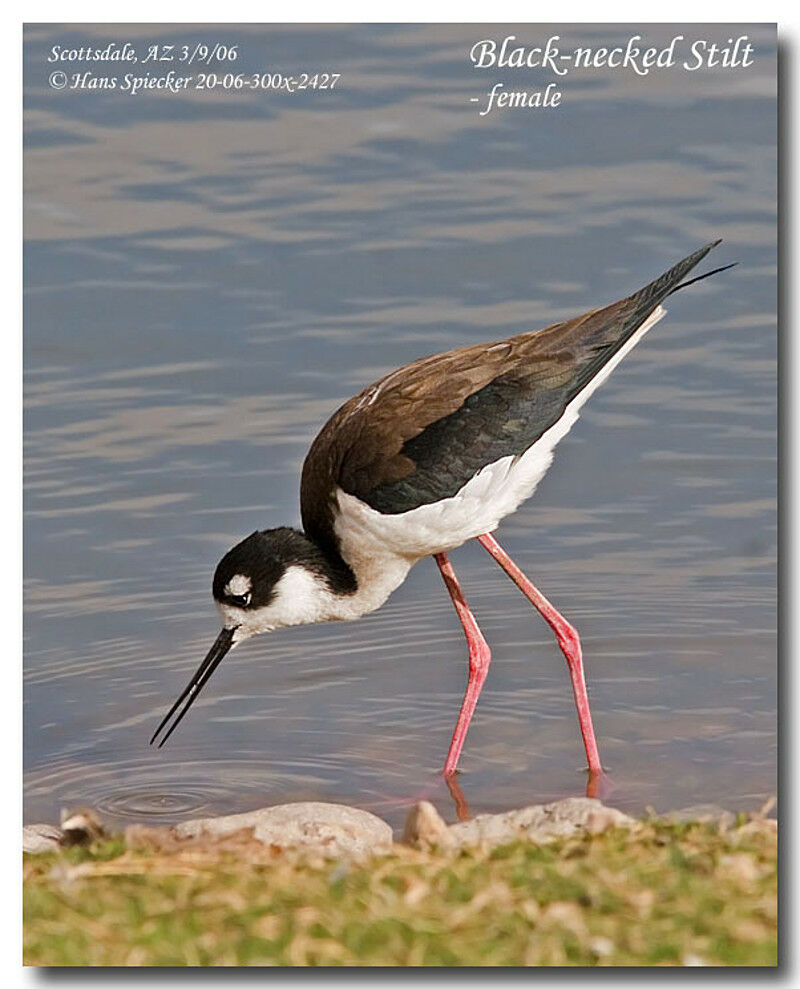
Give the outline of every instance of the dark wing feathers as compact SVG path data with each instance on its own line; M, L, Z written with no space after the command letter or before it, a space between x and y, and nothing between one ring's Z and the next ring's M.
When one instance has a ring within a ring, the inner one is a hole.
M688 273L719 241L700 249L632 296L562 323L496 343L471 346L421 359L393 372L344 404L323 428L312 445L303 467L301 498L303 522L307 532L324 543L335 543L332 528L335 491L337 485L383 513L400 513L456 493L482 467L504 456L522 453L559 419L569 401L582 390Z

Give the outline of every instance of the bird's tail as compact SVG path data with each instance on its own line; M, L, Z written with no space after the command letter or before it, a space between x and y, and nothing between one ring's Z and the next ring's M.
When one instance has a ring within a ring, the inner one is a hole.
M574 388L580 389L602 371L628 343L641 328L653 326L664 313L659 308L666 298L674 292L724 269L724 267L684 282L685 276L721 241L717 240L692 253L656 279L631 295L607 306L593 311L577 319L540 332L562 338L559 342L568 345L575 358Z
M680 261L665 273L629 297L628 301L632 317L644 319L662 302L672 293L693 283L727 268L720 268L685 282L681 280L713 249L720 244L722 240L716 240L699 249Z
M728 265L684 282L686 275L722 240L716 240L692 253L656 279L628 297L600 311L598 315L610 317L609 323L615 324L613 345L607 356L611 356L615 350L623 346L628 339L645 323L666 298L676 291L728 268Z

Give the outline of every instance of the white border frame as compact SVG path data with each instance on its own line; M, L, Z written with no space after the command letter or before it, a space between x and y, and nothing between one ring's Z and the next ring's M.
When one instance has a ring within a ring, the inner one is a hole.
M782 458L785 464L781 487L784 515L781 536L782 611L785 618L781 636L782 767L796 763L790 730L792 716L800 707L797 677L790 681L794 636L789 618L800 606L789 571L796 547L788 514L798 462L792 398L800 383L790 357L791 288L799 272L788 245L796 211L790 192L794 170L787 166L796 159L792 107L797 101L792 65L800 21L800 5L783 2L756 5L735 0L674 0L669 4L642 4L641 0L608 0L602 5L603 21L597 19L597 3L576 2L554 6L511 0L491 6L471 0L407 0L403 3L368 3L363 0L340 0L334 5L308 0L277 4L245 0L224 4L147 0L110 6L99 0L83 0L67 6L54 0L10 4L2 14L2 103L6 152L2 157L5 238L2 269L4 310L0 372L0 456L4 477L1 502L3 564L0 568L0 599L3 605L3 680L0 746L9 777L2 782L7 810L0 819L7 880L0 901L0 961L4 987L12 988L48 977L36 969L22 969L19 833L22 820L22 348L22 193L22 23L71 23L116 22L191 23L388 23L392 22L515 23L778 23L782 65L782 177L781 310ZM538 970L530 975L540 985L581 982L587 978L584 968L571 973ZM784 973L791 972L800 912L794 909L792 931L781 925ZM154 987L201 975L191 970L145 970L143 976ZM125 970L76 970L74 979L103 985L129 975ZM269 974L270 985L299 985L317 978L333 978L337 975L292 972ZM753 983L774 977L769 970L721 970L726 980ZM498 973L456 969L449 976L485 986L495 981ZM783 861L793 868L783 874L782 906L787 901L786 880L796 893L800 869L794 856L784 854ZM219 970L203 974L203 982L226 983L242 977L239 971ZM381 981L393 977L373 970L360 977L345 969L340 978ZM700 986L709 976L684 970L681 978L687 986ZM411 976L423 985L448 976L432 971ZM781 818L789 827L793 817L785 791ZM620 970L603 970L613 979L626 978ZM646 978L659 979L659 970L647 970ZM641 981L644 970L634 969L631 976ZM784 829L783 850L792 838Z

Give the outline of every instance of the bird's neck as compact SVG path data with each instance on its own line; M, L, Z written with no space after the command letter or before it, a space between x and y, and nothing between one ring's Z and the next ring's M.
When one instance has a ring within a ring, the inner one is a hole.
M315 620L351 620L378 609L396 588L404 581L413 561L390 553L360 552L357 546L336 547L316 539L306 536L319 553L312 564L316 580L315 605L321 613Z
M318 540L307 533L303 534L313 550L309 561L314 572L327 586L333 595L346 597L357 592L358 588L358 580L354 571L345 560L335 545L325 540Z

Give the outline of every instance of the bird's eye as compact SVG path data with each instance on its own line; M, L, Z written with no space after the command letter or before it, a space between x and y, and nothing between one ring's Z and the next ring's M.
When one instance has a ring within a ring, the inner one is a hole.
M224 595L227 601L234 606L244 608L248 607L251 601L252 581L248 575L244 574L234 574L228 581L224 589Z

